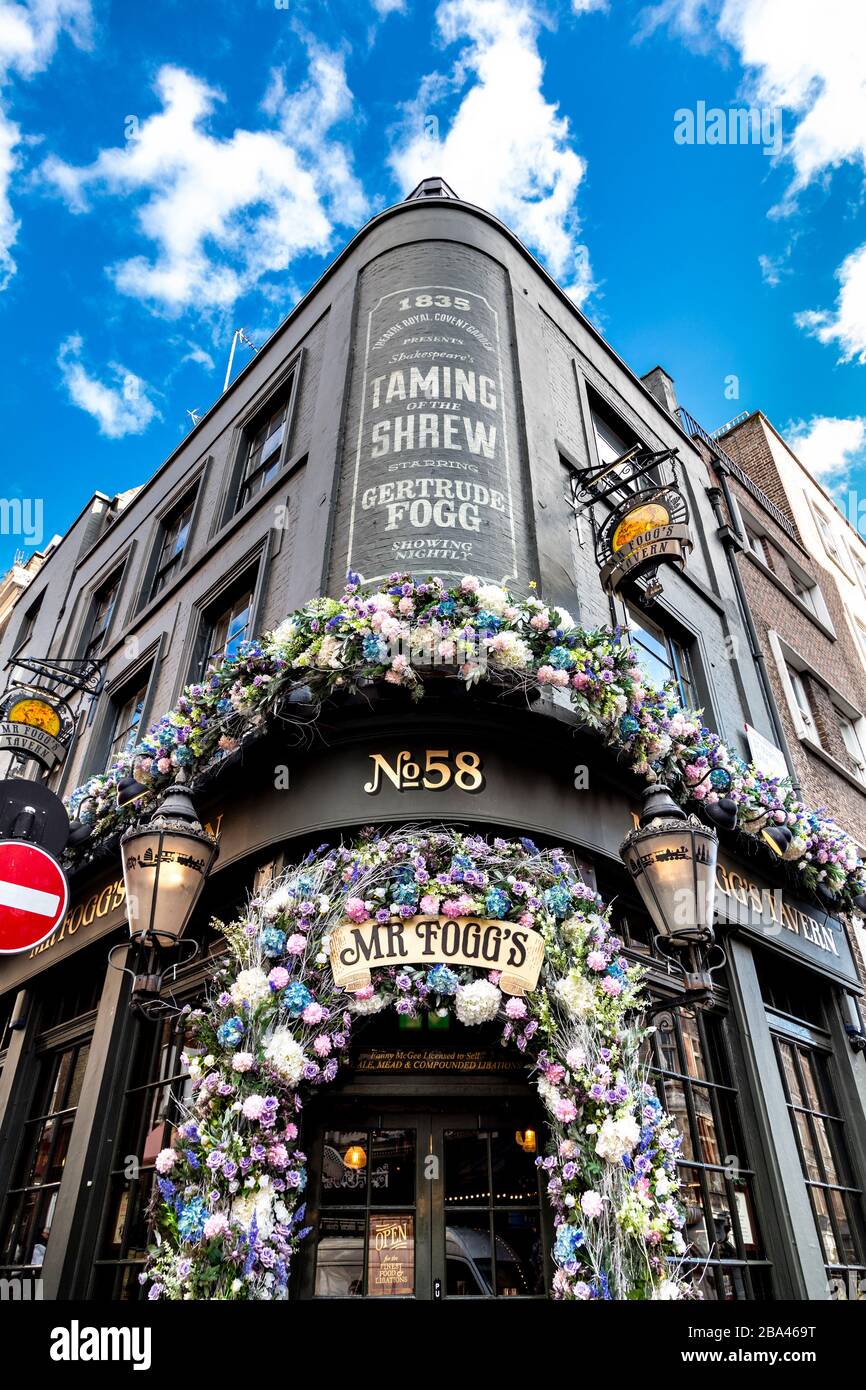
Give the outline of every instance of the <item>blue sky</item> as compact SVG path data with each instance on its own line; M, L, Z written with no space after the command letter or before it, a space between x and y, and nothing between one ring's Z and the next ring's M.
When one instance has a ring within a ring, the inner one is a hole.
M405 0L151 0L145 5L92 0L0 0L0 331L4 348L0 400L5 426L1 497L44 496L44 539L63 531L95 489L111 494L146 480L220 392L233 329L241 324L260 345L357 227L428 174L443 174L462 197L490 208L514 228L639 374L660 362L674 375L681 402L710 430L743 411L761 408L842 502L866 485L866 4L852 0ZM763 143L687 143L683 137L720 128L712 112L749 107L764 112ZM22 539L0 533L0 568L5 569Z

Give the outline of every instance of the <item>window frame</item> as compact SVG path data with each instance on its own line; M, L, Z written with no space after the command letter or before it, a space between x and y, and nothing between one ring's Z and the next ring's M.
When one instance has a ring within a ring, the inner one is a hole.
M198 511L200 495L200 478L192 484L160 519L154 545L152 561L144 588L145 599L142 607L155 600L184 569L188 561L190 543ZM168 560L163 559L170 530L180 522L185 515L187 518L183 543L179 550L175 550Z
M690 649L694 644L694 637L688 643L682 639L679 628L675 633L655 618L640 613L634 603L624 601L625 621L629 644L639 651L646 648L634 635L633 620L638 622L640 629L650 636L654 636L652 629L656 629L668 654L668 665L676 682L677 689L683 706L688 709L700 708L701 703L698 693L694 658ZM661 662L661 658L651 653L657 661ZM650 673L646 672L648 679L652 679ZM639 658L638 665L644 670Z
M217 514L219 518L217 530L256 505L271 487L284 476L291 461L290 446L293 441L305 351L300 348L291 354L279 376L252 402L237 426L231 450L232 461L224 504ZM258 432L284 404L286 412L277 465L272 475L253 493L246 493L248 483L247 470L251 446Z

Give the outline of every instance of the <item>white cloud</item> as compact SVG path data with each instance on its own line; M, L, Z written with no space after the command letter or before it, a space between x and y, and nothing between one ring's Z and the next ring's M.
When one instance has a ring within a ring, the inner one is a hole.
M345 147L330 137L331 126L352 115L352 97L346 84L342 58L311 45L308 80L295 92L287 92L282 73L273 74L262 108L271 125L259 130L236 129L229 139L212 134L207 125L224 96L191 73L168 65L159 70L155 88L163 109L146 119L125 146L102 150L92 164L79 169L52 157L43 164L42 175L76 213L88 211L94 196L136 197L138 229L153 248L152 255L137 254L109 268L118 289L173 316L190 307L224 309L270 274L285 273L295 256L328 251L336 225L361 221L367 208Z
M530 0L441 0L435 15L442 42L462 45L450 74L433 73L422 80L417 98L406 110L406 123L390 155L390 165L405 192L426 176L439 175L447 180L459 196L500 216L547 264L553 274L568 284L569 292L580 303L593 287L586 247L578 243L577 191L585 175L586 163L572 148L568 122L542 94L544 67L537 44L539 18ZM445 134L431 108L455 92L462 98Z
M788 215L795 209L798 195L816 180L828 177L834 169L848 162L866 171L866 4L858 0L747 0L666 0L642 13L644 31L665 23L687 38L707 37L715 24L718 35L736 49L746 70L745 96L756 105L783 109L784 155L793 167L793 176L775 214ZM847 256L835 273L841 287L835 309L808 310L796 315L796 323L824 343L837 343L842 361L866 362L866 242Z
M800 460L822 485L832 489L844 483L852 467L866 460L866 417L840 418L818 416L808 420L789 424L786 433L788 441Z
M599 11L608 11L609 7L609 0L571 0L571 6L574 13L579 15L581 14Z
M407 6L406 0L372 0L373 6L380 17L385 18L392 13L405 13Z
M22 129L10 116L10 85L14 77L30 80L48 67L54 55L61 33L67 33L78 47L85 48L90 43L92 18L89 0L30 0L22 4L0 0L0 290L5 289L17 269L12 251L21 226L12 207L10 192L14 175L20 164L17 150L22 141Z
M807 310L796 315L796 322L825 344L838 343L841 361L856 361L866 365L866 242L856 250L849 254L836 271L836 278L841 285L834 310Z
M107 384L89 373L83 362L83 339L76 334L66 338L59 348L57 360L63 382L73 403L91 415L98 422L100 434L115 439L143 433L159 413L149 396L147 383L119 363L108 363L108 369L113 384Z

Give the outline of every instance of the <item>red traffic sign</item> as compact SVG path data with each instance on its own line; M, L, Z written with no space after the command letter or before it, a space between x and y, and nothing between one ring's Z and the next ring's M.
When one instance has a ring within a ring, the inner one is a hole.
M50 936L65 915L68 903L68 884L60 865L48 852L34 844L15 840L0 840L0 954L10 954L32 949Z

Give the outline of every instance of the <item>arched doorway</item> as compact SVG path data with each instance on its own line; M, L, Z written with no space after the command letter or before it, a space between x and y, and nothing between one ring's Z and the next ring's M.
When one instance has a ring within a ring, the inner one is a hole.
M392 1014L369 1020L357 1039L352 1063L340 1085L316 1098L305 1111L304 1142L309 1156L308 1221L312 1229L301 1260L295 1296L304 1299L386 1298L439 1299L545 1298L549 1294L551 1223L536 1158L543 1150L544 1118L523 1057L499 1044L495 1028L466 1029L447 1017L427 1016L418 1028L401 1028L399 1018Z

